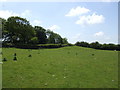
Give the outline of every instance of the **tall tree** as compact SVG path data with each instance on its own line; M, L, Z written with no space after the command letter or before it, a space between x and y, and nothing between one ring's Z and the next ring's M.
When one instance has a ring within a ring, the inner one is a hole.
M48 41L48 43L55 43L54 36L54 32L50 30L47 30L46 33Z
M48 38L48 43L57 44L62 44L63 43L62 38L59 34L52 32L54 31L48 30L47 30L46 34Z
M85 47L89 47L89 43L82 41L80 42L76 42L76 44L74 45Z
M6 29L6 20L2 18L0 18L0 35L1 33L0 37L1 41L3 38L4 42L7 38L8 36L8 31Z
M90 45L91 48L93 48L97 49L101 47L101 44L100 43L96 41L97 42L92 42Z
M64 44L68 44L67 38L62 38L62 43Z
M15 16L17 17L9 17L7 20L6 24L6 28L9 32L9 37L7 38L11 41L10 42L14 43L19 42L26 44L30 42L31 38L35 36L35 32L33 28L30 24L29 21L28 21L24 18L19 17Z
M36 32L36 36L38 39L38 43L41 44L46 44L47 42L46 30L42 27L38 26L35 26L34 28Z

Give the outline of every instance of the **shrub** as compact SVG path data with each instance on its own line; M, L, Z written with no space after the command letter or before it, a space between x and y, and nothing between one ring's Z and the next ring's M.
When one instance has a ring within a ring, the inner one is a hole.
M10 43L2 43L2 47L14 47L14 45Z
M81 42L76 42L75 45L78 46L87 47L96 49L109 50L115 50L119 51L120 49L120 45L119 44L117 45L110 43L112 44L101 44L98 42L93 42L89 44L89 43L83 41Z
M39 48L57 48L62 47L62 44L39 44L39 46L38 44Z

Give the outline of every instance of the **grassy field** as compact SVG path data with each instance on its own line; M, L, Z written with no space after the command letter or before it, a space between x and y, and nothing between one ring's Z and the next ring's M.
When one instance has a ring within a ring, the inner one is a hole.
M70 47L66 47L54 49L44 49L32 50L24 49L8 48L4 48L2 49L3 53L3 58L7 58L7 61L3 63L3 88L117 88L118 86L118 52L116 51L110 51L98 50L74 46L68 46ZM17 53L17 61L13 61L14 53ZM33 56L29 57L27 57L31 54Z

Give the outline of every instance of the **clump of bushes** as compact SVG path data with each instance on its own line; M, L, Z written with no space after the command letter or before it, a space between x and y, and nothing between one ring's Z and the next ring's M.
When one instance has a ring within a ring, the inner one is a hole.
M72 44L68 45L70 44L39 44L39 46L38 44L39 48L57 48L69 46Z
M37 45L33 44L19 44L15 45L16 48L29 49L38 49L39 47Z
M63 46L60 44L39 44L39 46L38 44L39 48L58 48Z
M2 46L3 47L8 47L6 48L13 47L15 46L11 43L4 43L3 41Z
M98 42L94 42L90 43L82 41L83 42L76 42L75 45L78 46L86 47L91 48L97 49L108 50L115 50L120 51L120 44L116 45L111 43L112 44L101 44Z
M25 49L33 49L46 48L57 48L69 46L74 46L74 45L69 43L67 44L19 44L13 45L9 43L4 44L4 47L13 47Z

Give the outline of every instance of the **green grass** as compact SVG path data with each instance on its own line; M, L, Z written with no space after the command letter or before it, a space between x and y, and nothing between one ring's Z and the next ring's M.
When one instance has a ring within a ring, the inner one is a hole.
M8 60L3 64L3 88L117 88L118 86L118 52L116 51L110 51L98 50L87 48L80 47L74 46L70 46L72 47L66 47L54 49L43 49L33 50L29 51L28 49L5 48L3 48L3 59L4 57ZM13 54L17 52L17 62L13 61ZM33 55L31 56L33 57L28 57L29 54ZM96 55L92 56L93 52Z

